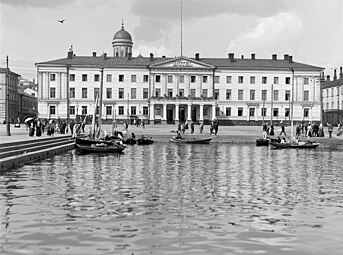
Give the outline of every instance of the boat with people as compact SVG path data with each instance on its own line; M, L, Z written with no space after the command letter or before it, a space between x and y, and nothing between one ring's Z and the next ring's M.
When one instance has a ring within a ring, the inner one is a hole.
M115 143L113 144L108 144L99 142L99 143L89 145L81 144L76 144L77 149L81 152L84 153L117 153L121 152L126 148L124 147L126 146Z
M173 136L173 137L170 138L170 142L175 143L192 144L209 144L211 142L212 138L213 137L207 137L203 138L199 137L189 137L189 138Z
M150 137L146 137L142 135L141 137L136 140L137 144L140 145L149 145L154 143L154 140Z
M261 137L262 138L257 138L256 141L256 146L269 146L271 140L268 136L267 138Z
M279 142L273 141L269 143L276 149L313 149L318 147L319 145L319 143L311 141L299 141L283 142Z

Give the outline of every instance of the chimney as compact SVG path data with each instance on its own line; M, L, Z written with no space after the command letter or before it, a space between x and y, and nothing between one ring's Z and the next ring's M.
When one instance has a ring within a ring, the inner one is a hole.
M93 52L93 57L96 57L96 52Z
M337 73L335 68L334 71L334 75L333 79L336 80L337 80Z
M200 54L198 53L196 53L195 56L195 60L199 61L197 60L201 59L199 58Z
M293 56L290 56L288 57L289 63L293 63Z
M273 54L272 56L272 60L277 60L277 54Z
M327 75L327 77L326 81L330 81L330 75Z
M167 57L164 55L163 54L162 59L165 59Z
M241 59L244 59L244 55L241 55Z
M103 53L103 57L105 61L107 57L107 53Z
M234 59L234 53L229 53L228 56L229 59L232 60Z
M284 56L284 60L288 60L289 56L290 55L286 54Z
M255 59L255 54L253 54L255 53L251 54L251 59Z
M132 58L132 53L130 53L132 52L128 53L128 59L131 60Z
M343 81L343 76L342 65L340 68L340 79L342 79Z
M153 53L150 53L150 61L153 61L154 60L153 55Z
M72 50L69 50L67 56L68 59L72 59L74 55Z

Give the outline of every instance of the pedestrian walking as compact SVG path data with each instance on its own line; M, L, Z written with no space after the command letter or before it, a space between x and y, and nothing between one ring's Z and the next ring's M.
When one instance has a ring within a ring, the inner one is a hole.
M328 125L329 138L332 138L333 126L330 121L329 123L328 121L327 127Z
M281 122L281 131L279 135L281 136L283 133L286 137L285 129L285 127L282 120Z
M191 134L195 133L194 132L194 122L192 122L190 127L191 131Z
M205 124L201 123L199 129L201 135L203 132L204 125Z

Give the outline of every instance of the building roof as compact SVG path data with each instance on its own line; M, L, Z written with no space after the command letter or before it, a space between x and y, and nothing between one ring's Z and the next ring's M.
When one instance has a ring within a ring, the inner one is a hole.
M15 76L19 77L22 76L16 73L11 71L9 67L8 70L9 74ZM1 68L0 66L0 73L6 73L7 69L8 68Z
M71 58L64 58L48 61L36 63L37 66L64 66L68 65L72 66L87 67L91 66L94 67L114 68L137 67L147 68L150 65L170 60L176 59L177 58L161 57L152 57L154 58L138 56L139 57L121 58L101 56L74 56ZM219 69L248 70L261 70L266 69L270 70L281 69L290 69L308 71L320 71L325 68L292 61L288 59L250 59L232 58L234 59L226 58L201 58L197 59L193 58L189 58L205 64L214 66Z

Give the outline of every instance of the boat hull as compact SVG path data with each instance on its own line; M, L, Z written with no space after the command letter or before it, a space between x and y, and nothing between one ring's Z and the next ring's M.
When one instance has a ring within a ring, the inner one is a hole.
M269 146L270 142L270 139L266 138L259 138L257 139L256 140L256 146Z
M313 149L318 147L319 145L319 143L300 143L286 143L270 142L270 144L274 147L272 148L283 149Z
M179 138L171 137L170 140L172 143L176 143L191 144L208 144L210 143L212 139L211 137L207 138Z
M125 148L125 147L119 145L115 145L107 146L108 145L100 146L96 146L95 144L91 145L86 145L76 144L77 148L80 152L87 153L118 153L122 152Z
M140 145L149 145L154 143L154 140L147 138L140 138L136 140L137 144Z

